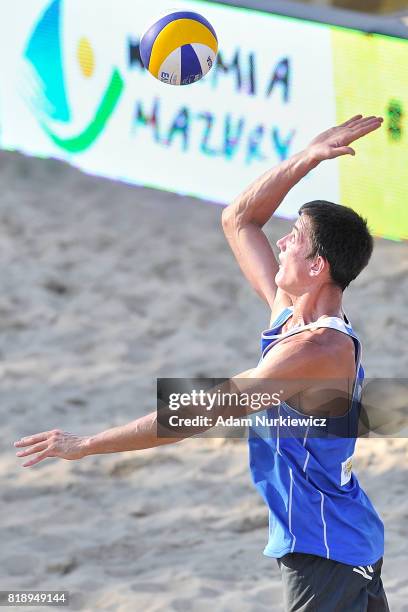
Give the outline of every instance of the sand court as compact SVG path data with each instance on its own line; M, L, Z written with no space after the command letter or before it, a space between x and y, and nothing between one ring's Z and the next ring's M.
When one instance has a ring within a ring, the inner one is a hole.
M227 439L186 440L176 445L133 453L87 457L79 463L49 459L31 469L22 469L11 442L22 436L56 427L85 436L127 422L155 409L157 377L227 376L254 366L259 358L259 333L269 325L269 312L244 281L221 233L220 207L189 198L89 177L57 161L31 159L1 151L0 245L2 260L0 301L1 351L1 411L3 430L0 449L2 566L2 589L64 589L71 592L73 610L133 611L206 610L252 612L281 609L282 589L277 564L261 554L267 538L267 509L251 484L245 440ZM367 377L404 378L408 368L406 308L408 301L408 244L377 239L371 262L345 295L346 312L363 343L363 362ZM406 492L408 445L405 439L358 440L355 465L357 476L386 523L386 542L383 578L392 611L407 611L406 550L408 507ZM267 233L273 242L288 229L290 223L279 218Z

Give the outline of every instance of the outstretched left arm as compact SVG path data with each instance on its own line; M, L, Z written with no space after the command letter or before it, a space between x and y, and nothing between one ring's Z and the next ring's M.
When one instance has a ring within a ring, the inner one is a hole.
M283 343L269 352L259 366L251 370L247 370L233 377L215 390L227 393L234 392L259 395L266 392L270 397L278 391L280 400L288 399L310 387L318 371L320 378L338 378L338 360L327 353L327 349L316 342L296 338L289 342ZM190 428L185 434L173 434L168 437L158 435L158 412L154 411L123 426L112 428L92 436L79 436L57 429L50 430L26 437L14 443L17 448L28 447L16 455L23 457L38 453L35 457L25 463L23 467L33 466L48 457L57 457L69 460L75 460L90 455L140 450L177 442L208 429L215 425ZM251 406L233 408L229 416L241 416L265 409L265 405L254 410ZM203 415L203 406L189 406L185 408L189 417ZM214 405L212 414L214 418L225 410L225 406Z

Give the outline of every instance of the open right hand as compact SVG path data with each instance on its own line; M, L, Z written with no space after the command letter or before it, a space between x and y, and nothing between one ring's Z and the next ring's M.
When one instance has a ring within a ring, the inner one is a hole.
M313 161L318 163L324 160L335 158L344 155L355 155L355 150L349 146L354 141L378 129L383 122L383 118L374 116L364 117L361 115L357 115L342 124L329 129L320 134L312 140L307 150Z

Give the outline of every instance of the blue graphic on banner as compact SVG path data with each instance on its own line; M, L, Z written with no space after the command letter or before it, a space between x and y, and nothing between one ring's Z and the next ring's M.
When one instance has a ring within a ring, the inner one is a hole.
M54 0L44 13L33 32L26 48L25 56L32 64L42 85L42 94L48 102L47 109L49 116L56 120L64 122L70 121L70 112L66 94L66 90L62 62L62 52L60 38L61 0Z

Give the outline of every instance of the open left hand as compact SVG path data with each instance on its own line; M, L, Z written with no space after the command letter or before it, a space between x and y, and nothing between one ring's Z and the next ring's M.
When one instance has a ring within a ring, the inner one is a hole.
M83 458L87 454L85 448L87 438L57 429L52 430L25 437L13 443L15 447L30 447L25 450L17 452L16 455L20 457L24 457L35 453L39 453L36 457L25 463L22 467L28 467L34 465L39 462L48 457L59 457L68 460L75 460Z
M355 155L355 151L349 145L356 140L378 129L383 122L383 118L374 116L364 117L361 115L357 115L340 125L329 129L320 134L312 140L307 149L313 160L317 162L338 157L345 154Z

